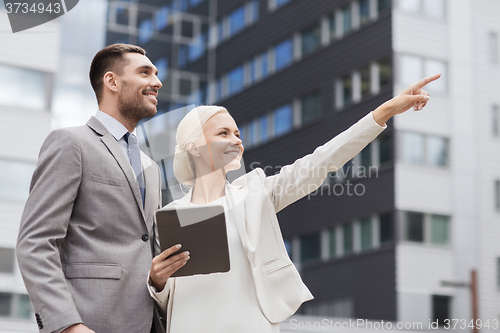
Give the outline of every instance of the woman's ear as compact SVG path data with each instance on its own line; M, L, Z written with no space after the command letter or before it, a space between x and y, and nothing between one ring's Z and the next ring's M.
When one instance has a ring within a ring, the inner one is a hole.
M188 152L190 154L195 157L200 157L200 153L197 146L192 142L188 142L186 145L186 149Z

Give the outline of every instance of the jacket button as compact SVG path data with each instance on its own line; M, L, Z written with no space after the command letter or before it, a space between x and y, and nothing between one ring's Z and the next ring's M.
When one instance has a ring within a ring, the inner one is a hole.
M147 236L146 234L142 236L142 240L145 242L147 242L149 238L148 235Z

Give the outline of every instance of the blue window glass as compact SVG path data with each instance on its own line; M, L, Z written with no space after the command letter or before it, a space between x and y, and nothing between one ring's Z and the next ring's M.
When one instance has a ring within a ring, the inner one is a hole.
M319 23L306 29L301 33L302 41L302 54L305 55L314 51L321 46L321 26Z
M165 80L168 74L168 59L165 57L161 57L163 58L159 58L155 63L155 67L156 66L158 70L158 74L157 76L160 80L161 81Z
M256 0L250 3L251 16L250 23L252 23L258 21L259 17L259 2Z
M151 38L153 34L153 30L152 21L151 19L147 19L140 23L138 34L138 39L139 43L144 44L148 42Z
M351 9L350 5L343 7L341 11L342 15L342 28L343 34L345 34L352 30L352 22Z
M319 232L317 232L312 234L306 235L300 237L301 247L300 245L301 253L301 261L303 264L309 262L315 261L320 259L321 249L320 244L321 246L321 237Z
M282 6L291 1L292 0L276 0L276 7L278 8Z
M217 27L217 37L218 43L219 43L224 40L224 20L222 20L218 22Z
M159 31L163 30L168 24L169 11L169 7L166 5L164 5L156 12L154 17L155 27L156 30Z
M233 11L229 16L229 21L230 27L229 31L231 36L235 35L237 33L243 29L245 25L245 7L243 6Z
M268 119L267 115L262 115L264 116L261 116L258 122L259 128L259 142L263 143L267 141L269 138L268 132L269 128Z
M288 65L292 62L293 58L293 44L292 39L287 39L276 46L275 51L275 61L276 71L280 70Z
M188 46L184 45L180 45L179 47L178 56L178 64L179 68L183 68L186 66L188 58L188 50L189 52Z
M256 131L257 128L256 123L255 121L252 121L247 125L246 130L246 144L248 148L249 148L255 145L257 140Z
M291 105L287 104L275 110L273 114L274 134L276 137L284 134L290 131L292 128L293 121L292 120L292 109Z
M190 0L190 5L193 7L204 1L205 0Z
M182 8L180 8L182 12L184 12L188 11L189 5L189 1L187 0L180 0L180 7Z
M256 63L256 59L255 58L250 61L250 79L249 77L250 84L253 84L256 80L256 67L257 67Z
M223 82L222 78L219 78L216 83L216 98L217 100L221 100L223 97Z
M268 76L269 74L269 69L268 54L269 53L265 52L261 55L261 77L264 78Z
M232 95L242 90L243 89L244 79L244 71L243 66L240 66L228 73L228 89L229 95Z
M200 34L194 38L193 42L190 43L189 48L189 54L188 56L190 61L194 61L201 57L205 52L205 48L207 36L207 32Z

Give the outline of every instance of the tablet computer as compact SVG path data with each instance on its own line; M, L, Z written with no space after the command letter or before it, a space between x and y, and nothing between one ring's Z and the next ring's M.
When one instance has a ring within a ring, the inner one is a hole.
M159 236L161 252L177 244L183 245L174 255L186 251L190 251L190 258L184 266L172 274L172 277L176 277L215 273L228 272L230 269L230 262L224 210L222 206L207 206L203 207L194 207L163 210L156 211L156 218Z

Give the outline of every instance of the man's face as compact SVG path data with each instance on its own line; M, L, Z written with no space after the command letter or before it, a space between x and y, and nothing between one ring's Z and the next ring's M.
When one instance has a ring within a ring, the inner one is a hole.
M154 116L156 114L158 101L157 100L158 91L162 86L161 82L157 77L158 70L146 56L138 53L127 53L123 55L128 62L123 69L122 75L118 75L118 79L120 83L120 88L118 94L118 108L123 117L133 120L137 122L141 119Z

